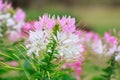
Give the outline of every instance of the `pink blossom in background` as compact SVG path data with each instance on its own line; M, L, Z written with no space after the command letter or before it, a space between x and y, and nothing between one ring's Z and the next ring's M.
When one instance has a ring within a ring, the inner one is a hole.
M112 34L109 33L105 33L104 35L104 39L107 40L105 41L114 45L118 45L118 41L116 37L110 35Z
M73 74L75 76L76 80L80 80L80 76L82 72L82 66L83 62L81 61L76 61L74 62L68 62L61 67L64 69L65 69L69 68L73 70L74 71Z
M9 65L14 67L18 66L18 63L16 61L12 61L7 63L9 64Z
M75 72L75 76L76 80L80 80L80 76L82 73L82 66L83 62L81 61L75 61L77 62L73 63L72 68Z
M5 2L5 10L12 10L13 9L12 4L12 3L7 4L9 3L7 2Z
M93 34L93 40L96 41L100 40L100 38L98 34Z
M0 2L0 10L3 10L4 6L4 4L2 0Z
M88 42L92 40L93 38L93 32L89 32L85 34L86 41Z
M23 29L21 29L23 25L25 20L25 15L26 17L25 12L21 11L23 10L21 9L20 8L16 10L14 8L13 10L12 4L7 2L8 1L0 0L0 11L1 9L0 16L1 16L0 27L4 22L5 24L5 29L6 29L4 33L4 34L1 35L7 35L7 39L8 38L11 40L9 41L15 42L19 40L21 37L22 39L23 34L22 36L22 31L21 30Z
M76 33L76 34L80 36L83 34L84 34L83 31L78 30L74 32Z
M26 17L25 12L21 9L19 9L21 8L17 9L17 11L15 15L14 16L15 19L18 23L20 21L24 21L25 17Z
M15 42L22 38L23 36L21 32L19 32L11 31L9 35L9 38L11 42Z

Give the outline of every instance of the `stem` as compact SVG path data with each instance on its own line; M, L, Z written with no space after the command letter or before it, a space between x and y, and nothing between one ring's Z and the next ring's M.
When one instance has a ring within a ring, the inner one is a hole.
M47 46L46 49L47 56L44 57L43 61L45 61L46 65L44 66L45 68L43 70L42 80L45 80L47 77L47 80L50 80L51 76L50 75L51 69L53 74L53 66L55 65L50 62L54 59L54 54L57 54L57 50L56 49L57 45L57 41L54 39L54 35L57 39L57 33L59 29L59 27L57 24L53 29L52 35L50 41Z
M116 54L114 54L110 59L108 62L109 66L108 67L104 69L104 72L107 74L102 75L102 80L111 80L112 75L115 73L116 65L117 67L117 61L116 63L115 58Z
M51 44L53 47L51 51L52 52L46 53L49 55L49 59L48 60L47 65L44 72L44 78L44 80L46 76L45 76L48 72L49 73L50 66L52 59L53 61L53 56L55 55L53 55L55 51L56 47L56 42L52 43L54 44ZM49 79L51 77L47 75Z

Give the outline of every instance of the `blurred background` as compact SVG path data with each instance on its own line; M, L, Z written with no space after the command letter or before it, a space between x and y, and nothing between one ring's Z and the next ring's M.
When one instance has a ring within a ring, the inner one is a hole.
M7 0L13 4L14 8L19 7L21 7L26 11L27 15L27 20L35 20L39 18L37 17L45 13L46 13L54 15L61 15L59 16L66 15L71 15L71 16L76 18L78 26L82 27L82 29L92 30L101 34L102 35L105 31L112 30L114 28L116 28L118 31L120 28L120 0Z
M105 31L113 30L114 28L119 31L120 29L120 0L3 0L6 1L11 2L14 7L15 8L19 7L23 8L26 13L27 21L36 20L42 15L45 13L47 13L53 15L57 15L61 16L65 15L69 15L76 18L76 25L81 29L83 29L89 31L94 31L100 34L101 35L103 35ZM84 74L83 72L82 78L85 80L92 80L94 79L90 79L95 76L99 76L102 72L102 70L105 66L106 59L97 58L96 55L89 55L90 59L87 60L91 60L89 63L89 61L85 63L83 68L84 70ZM120 70L118 70L119 72L118 76L119 74L120 76ZM14 79L10 79L8 80L12 80ZM97 80L99 79L95 79L93 80ZM99 64L98 62L99 60ZM92 71L92 75L91 73ZM10 74L12 74L11 72ZM10 76L11 78L11 75Z

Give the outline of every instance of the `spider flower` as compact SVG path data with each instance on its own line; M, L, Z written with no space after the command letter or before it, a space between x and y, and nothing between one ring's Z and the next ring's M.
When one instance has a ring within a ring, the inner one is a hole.
M3 37L6 35L7 35L7 36L10 40L11 42L15 42L22 38L21 34L19 33L22 33L22 27L25 21L25 16L26 16L24 11L23 10L19 8L15 10L12 8L11 4L6 3L8 2L3 2L2 0L0 2L0 36ZM17 34L14 34L15 33Z
M80 44L80 41L79 36L74 33L75 31L75 19L70 17L67 18L65 17L55 19L55 16L50 17L50 16L46 14L41 17L40 17L38 21L33 21L33 22L32 26L31 23L26 23L28 24L24 25L24 29L28 29L29 36L28 37L28 42L29 42L27 46L28 48L28 53L29 55L33 52L38 55L38 53L42 50L40 49L44 49L45 51L46 46L49 41L52 35L57 42L58 46L55 48L58 50L59 54L59 56L66 58L67 58L71 59L69 58L79 57L80 53L84 52L84 49L82 44ZM58 35L56 36L52 34L53 30L53 29L57 24L60 30L58 30L56 34Z

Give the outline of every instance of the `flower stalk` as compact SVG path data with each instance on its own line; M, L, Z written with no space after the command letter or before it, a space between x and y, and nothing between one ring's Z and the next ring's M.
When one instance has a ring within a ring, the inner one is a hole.
M107 63L109 66L107 67L103 70L105 73L106 74L102 75L102 80L111 80L112 77L115 73L116 67L117 69L117 64L118 64L116 60L115 61L116 54L113 54L110 59Z

